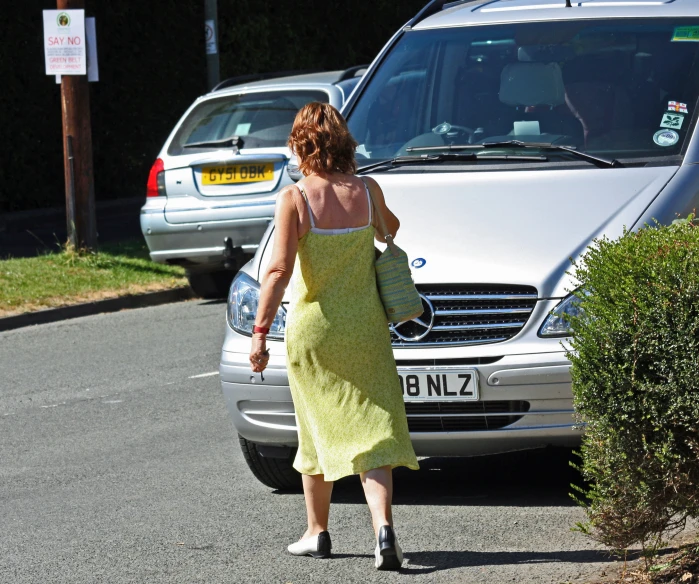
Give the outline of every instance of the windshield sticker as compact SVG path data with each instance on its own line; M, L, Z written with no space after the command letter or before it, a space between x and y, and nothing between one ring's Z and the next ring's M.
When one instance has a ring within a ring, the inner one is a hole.
M669 101L668 106L668 111L671 111L681 113L688 114L688 108L687 104L679 102L673 101Z
M683 124L684 119L683 115L679 114L665 113L660 124L661 128L681 129Z
M699 42L699 26L686 26L682 27L677 27L674 32L672 42Z
M423 258L415 258L411 263L412 267L416 268L417 269L421 268L426 264L426 260Z
M654 142L659 146L666 147L674 146L679 140L679 135L676 131L672 130L661 130L656 132L653 138Z
M235 130L234 135L241 136L246 136L249 134L250 126L251 128L251 123L238 123Z

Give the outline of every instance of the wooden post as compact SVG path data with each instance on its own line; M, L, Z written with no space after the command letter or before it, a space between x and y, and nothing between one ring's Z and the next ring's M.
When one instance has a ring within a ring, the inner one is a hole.
M62 110L65 181L68 241L79 248L94 249L97 243L93 163L89 93L87 75L62 75L61 80L61 96ZM85 8L85 0L57 0L58 10Z

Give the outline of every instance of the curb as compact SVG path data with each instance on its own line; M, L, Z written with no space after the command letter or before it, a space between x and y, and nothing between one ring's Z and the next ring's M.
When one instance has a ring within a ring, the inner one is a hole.
M35 325L44 324L104 313L117 312L125 309L149 307L196 298L194 293L188 286L167 290L135 295L129 295L98 301L22 314L0 318L0 332Z

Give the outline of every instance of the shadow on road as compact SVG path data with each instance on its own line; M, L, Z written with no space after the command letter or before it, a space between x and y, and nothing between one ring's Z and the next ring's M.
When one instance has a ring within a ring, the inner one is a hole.
M400 572L407 575L421 575L451 569L466 567L552 563L605 563L616 560L614 556L607 551L589 550L574 550L570 551L536 552L531 551L521 552L446 551L406 552L405 556L407 563ZM333 558L374 558L369 554L340 554L334 553ZM631 551L627 557L628 562L639 558L641 554L637 551Z
M214 299L201 301L200 300L199 305L203 306L216 305L227 304L227 300L226 298L222 298L220 299Z
M467 567L528 564L543 563L601 563L613 561L609 552L592 550L576 550L572 551L532 552L494 552L472 551L432 551L405 553L411 568L402 572L413 575L425 574L448 569Z
M395 470L394 505L479 506L514 506L518 507L539 506L575 506L569 494L571 483L582 484L581 476L569 463L577 459L572 450L553 448L490 456L467 458L429 458L420 461L421 471L412 471L402 468ZM366 504L358 477L354 476L340 480L336 483L333 493L333 504Z

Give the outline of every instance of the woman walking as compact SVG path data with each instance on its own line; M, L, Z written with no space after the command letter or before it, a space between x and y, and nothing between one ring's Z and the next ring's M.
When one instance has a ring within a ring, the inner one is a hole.
M376 537L375 567L384 570L398 570L404 560L394 532L391 510L393 467L419 468L410 440L401 389L392 352L386 315L376 287L374 237L383 242L385 233L378 233L376 212L380 212L390 233L395 236L400 222L385 205L383 194L375 180L356 178L355 143L340 113L330 105L316 102L303 107L296 117L288 143L297 156L304 180L279 192L275 216L275 238L273 254L262 283L250 359L254 372L264 371L269 358L265 340L296 264L294 293L286 333L288 375L297 418L299 444L294 466L302 475L309 527L299 541L287 547L290 553L321 558L330 557L331 549L328 521L333 480L359 473L370 512Z

